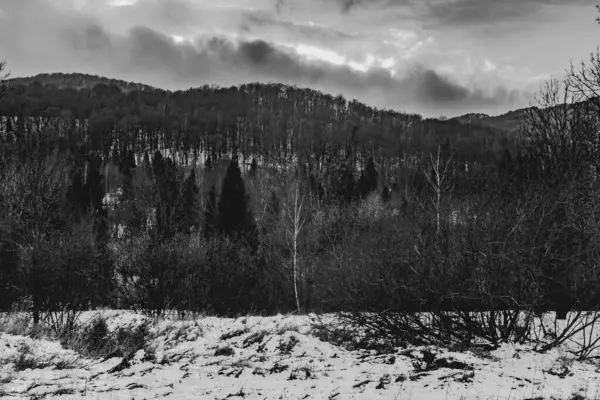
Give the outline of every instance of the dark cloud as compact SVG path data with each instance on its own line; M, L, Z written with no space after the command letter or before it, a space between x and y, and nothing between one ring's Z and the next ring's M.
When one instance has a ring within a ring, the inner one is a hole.
M260 32L262 28L267 29L274 28L287 37L311 41L312 42L324 42L328 44L335 44L343 40L361 39L364 35L348 33L334 28L313 24L303 24L275 18L270 14L262 12L253 12L245 15L241 25L244 31L251 32L255 30Z
M340 93L376 106L436 115L476 107L476 111L495 110L498 106L511 107L520 99L519 93L501 89L488 93L463 86L425 66L417 66L403 75L393 76L387 69L373 68L366 72L359 72L344 65L340 66L301 57L292 49L262 40L235 39L221 35L208 35L198 38L192 43L177 43L169 36L147 26L138 26L126 32L113 32L102 26L99 20L82 14L72 13L68 15L55 8L45 6L43 0L21 0L39 4L46 16L37 24L26 20L32 16L23 12L23 18L8 19L8 24L0 24L0 59L6 58L14 76L46 72L82 72L147 83L168 89L181 89L213 83L227 85L256 81L269 81L306 86L336 94ZM5 13L8 8L12 0L0 0L0 7ZM20 24L29 24L25 31ZM8 34L15 39L7 40Z
M388 10L392 8L405 8L413 12L427 27L439 26L473 24L483 24L522 21L532 17L545 6L592 6L589 0L436 0L432 1L416 0L320 0L322 4L335 4L341 12L345 14L362 9L371 9ZM288 2L301 1L303 0L278 0Z

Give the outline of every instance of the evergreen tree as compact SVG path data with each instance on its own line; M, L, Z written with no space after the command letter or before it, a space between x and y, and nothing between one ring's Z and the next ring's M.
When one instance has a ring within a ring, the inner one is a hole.
M146 173L150 173L150 168L151 168L149 156L147 149L144 153L144 154L142 162L142 170Z
M359 197L364 199L364 198L368 196L369 192L369 186L370 186L367 178L363 171L361 171L361 174L357 183L357 190Z
M155 177L163 175L165 167L164 162L164 160L162 154L159 150L156 150L152 162L152 167L153 173Z
M209 172L213 169L213 164L212 157L210 154L205 161L204 166L206 171Z
M255 158L253 158L251 163L249 172L249 176L253 178L256 177L258 166L257 167L257 162Z
M178 219L177 226L178 231L188 233L192 230L197 228L198 224L197 203L197 197L199 190L196 181L196 175L193 169L190 174L186 179L183 184L177 207L176 215Z
M157 191L156 218L156 231L159 239L166 239L171 237L175 230L175 214L178 197L181 178L177 167L171 158L162 159L157 157L155 167L155 186Z
M249 207L249 199L246 193L245 186L237 160L233 160L229 165L223 183L221 193L218 204L218 231L228 236L235 238L242 238L245 242L253 247L258 244L257 239L257 233L254 219Z
M373 157L370 157L368 161L366 166L365 173L367 193L371 193L377 190L378 184L378 174L375 168Z
M134 177L131 163L124 162L120 164L120 169L122 176L122 182L120 187L120 191L118 213L120 216L118 219L131 230L133 234L137 233L143 224L144 217L143 212L138 206L136 199L136 191L134 185Z
M132 149L126 151L125 156L124 162L123 162L126 167L133 169L137 167L137 165L135 159L135 155Z
M70 211L69 213L74 222L79 222L87 213L89 206L89 199L86 195L82 166L77 164L72 167L70 181L70 185L67 191L67 203Z
M390 199L390 189L387 187L389 186L384 186L382 192L382 199L384 203L388 203Z
M204 215L204 226L203 230L205 238L208 239L212 238L216 230L217 224L217 200L216 189L214 185L212 185L207 197Z

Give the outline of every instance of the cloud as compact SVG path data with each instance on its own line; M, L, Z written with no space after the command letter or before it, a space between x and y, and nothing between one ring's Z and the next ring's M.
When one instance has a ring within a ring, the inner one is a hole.
M245 15L241 25L244 31L248 32L267 33L276 33L282 35L289 40L306 40L312 43L327 44L335 45L340 43L340 41L350 41L364 38L366 36L356 33L349 33L332 27L314 23L301 23L288 21L280 18L275 17L265 12L253 12Z
M322 6L334 5L343 15L368 10L374 10L387 11L395 9L404 9L410 12L414 17L423 22L425 26L442 26L472 24L479 25L521 21L529 19L545 7L558 6L590 6L590 0L457 0L326 0L316 0ZM279 0L278 9L282 10L285 3L291 4L302 0ZM313 2L314 7L318 7L314 0L307 0Z
M344 64L338 65L308 58L296 52L294 48L266 39L255 39L223 33L206 32L198 35L191 41L176 42L165 28L176 22L174 16L181 12L194 14L196 8L174 8L171 15L162 16L157 29L153 24L114 28L106 23L105 14L94 15L73 9L61 8L50 0L0 0L0 9L8 16L7 23L0 24L0 59L6 58L14 76L30 75L42 72L83 72L142 82L168 89L183 89L208 83L227 85L256 81L268 81L307 86L334 94L342 94L376 106L435 115L462 111L467 108L485 112L502 107L513 107L515 102L526 103L523 94L503 87L486 89L468 86L421 63L414 61L395 73L374 65L363 73ZM344 37L345 33L327 30L317 25L288 23L262 18L253 20L257 24L282 24L285 28L316 37ZM162 8L158 0L146 0L149 7L145 12L154 15ZM141 0L134 5L119 7L131 11L131 7L141 7ZM168 0L173 4L178 0ZM180 4L189 4L182 0Z

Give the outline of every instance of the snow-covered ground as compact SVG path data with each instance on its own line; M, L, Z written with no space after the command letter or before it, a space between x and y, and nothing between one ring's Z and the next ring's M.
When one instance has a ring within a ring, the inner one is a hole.
M600 367L591 362L578 362L564 349L555 349L544 354L534 353L529 345L504 345L497 350L461 353L435 348L414 347L397 349L390 354L378 354L374 351L349 351L317 339L309 316L281 316L271 317L245 317L234 319L202 317L192 321L162 320L151 323L148 353L141 349L125 368L117 368L122 358L86 359L56 342L0 333L0 399L38 398L69 399L146 399L155 398L178 399L422 399L569 399L575 394L592 399L600 399ZM126 311L102 311L110 330L144 323L148 318ZM24 353L36 368L16 371L15 364ZM94 313L86 313L82 318L92 318ZM427 354L430 363L422 361ZM431 352L436 358L431 362Z

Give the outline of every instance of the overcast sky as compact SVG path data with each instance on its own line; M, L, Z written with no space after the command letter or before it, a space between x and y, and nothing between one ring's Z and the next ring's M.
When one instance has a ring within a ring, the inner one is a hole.
M139 82L173 90L213 83L224 85L258 81L282 82L321 90L376 106L421 113L426 116L456 115L468 112L501 113L527 105L543 81L551 76L560 77L571 61L585 60L600 43L600 26L594 22L597 13L592 0L94 0L0 0L0 60L5 59L13 76L28 76L45 72L83 72Z

